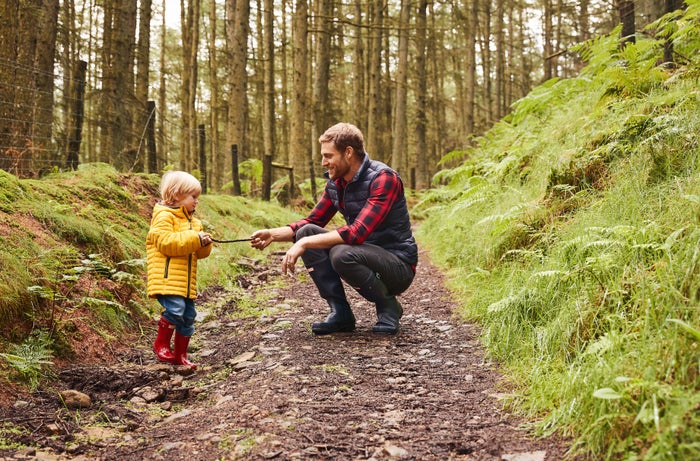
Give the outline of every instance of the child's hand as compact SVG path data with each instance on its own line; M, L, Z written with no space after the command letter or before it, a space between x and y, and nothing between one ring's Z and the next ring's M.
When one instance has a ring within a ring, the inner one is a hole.
M206 246L212 243L212 238L210 234L203 232L199 232L199 236L202 246Z

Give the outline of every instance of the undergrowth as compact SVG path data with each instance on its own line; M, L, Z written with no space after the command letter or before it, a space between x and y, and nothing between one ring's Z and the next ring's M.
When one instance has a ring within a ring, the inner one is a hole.
M102 342L121 341L129 331L139 331L138 325L160 314L158 303L145 297L145 244L152 208L158 198L159 175L123 174L105 164L84 164L76 172L54 173L38 180L20 180L0 169L0 266L0 318L4 319L0 333L0 379L13 379L34 390L43 378L51 375L51 368L55 359L78 359L75 346L95 336ZM276 226L298 219L298 213L275 204L246 198L221 195L202 195L197 212L207 231L222 239L247 237L257 228ZM216 244L212 254L199 265L198 282L200 290L216 285L235 289L237 277L250 267L249 261L263 256L244 242L236 244Z
M425 194L413 212L425 220L418 230L419 240L430 247L433 258L448 271L451 287L460 295L462 316L483 324L483 340L491 356L506 365L512 383L519 391L509 404L539 422L535 425L541 434L557 433L573 440L571 454L586 454L595 459L656 460L700 459L700 150L700 94L698 90L698 61L673 70L658 66L662 43L648 38L620 50L616 34L584 44L578 49L589 64L576 79L548 81L515 105L512 115L500 122L467 153L453 153L446 159L465 158L460 166L440 172L434 179L445 186ZM676 49L684 56L697 56L700 2L692 1L673 29ZM665 19L655 26L669 32Z

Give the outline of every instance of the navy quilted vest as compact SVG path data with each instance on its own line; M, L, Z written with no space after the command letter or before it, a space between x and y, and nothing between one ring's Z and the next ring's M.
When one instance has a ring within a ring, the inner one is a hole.
M364 242L379 246L395 254L411 265L416 265L418 260L417 246L411 230L408 209L404 194L400 194L386 218L368 237ZM362 165L351 181L347 184L344 193L343 202L344 208L340 203L338 187L333 181L328 179L327 190L334 205L342 214L347 224L352 224L365 204L369 196L371 182L381 171L390 170L388 166L378 161L370 160L366 153ZM328 178L328 173L324 175Z

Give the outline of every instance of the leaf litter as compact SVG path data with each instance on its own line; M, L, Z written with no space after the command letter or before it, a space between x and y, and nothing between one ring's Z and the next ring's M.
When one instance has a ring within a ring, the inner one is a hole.
M526 430L527 422L503 410L503 399L508 393L496 364L486 358L478 337L478 326L460 321L454 313L457 305L444 285L441 274L424 256L412 287L398 298L405 309L400 332L394 336L375 335L370 332L376 317L373 306L346 286L347 294L358 322L356 332L315 337L309 329L312 322L325 317L328 309L308 277L282 277L275 268L259 267L236 281L250 299L259 299L261 315L240 315L239 295L217 286L206 290L196 304L207 316L198 324L188 356L200 365L196 372L157 362L150 348L156 331L155 321L145 329L144 335L123 347L112 362L66 364L57 374L57 380L29 395L0 407L0 459L147 460L396 460L488 460L543 461L564 459L568 445L558 438L538 438ZM85 394L91 403L88 408L67 408L57 395L68 388Z

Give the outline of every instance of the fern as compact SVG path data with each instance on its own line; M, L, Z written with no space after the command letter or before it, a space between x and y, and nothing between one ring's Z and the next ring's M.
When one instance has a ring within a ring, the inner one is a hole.
M4 358L7 362L14 375L18 377L20 381L27 383L32 391L38 387L41 378L45 375L44 370L47 365L53 365L52 361L53 355L49 346L51 342L49 335L45 332L41 330L34 330L26 340L21 344L11 345L7 353L0 353L0 357Z

